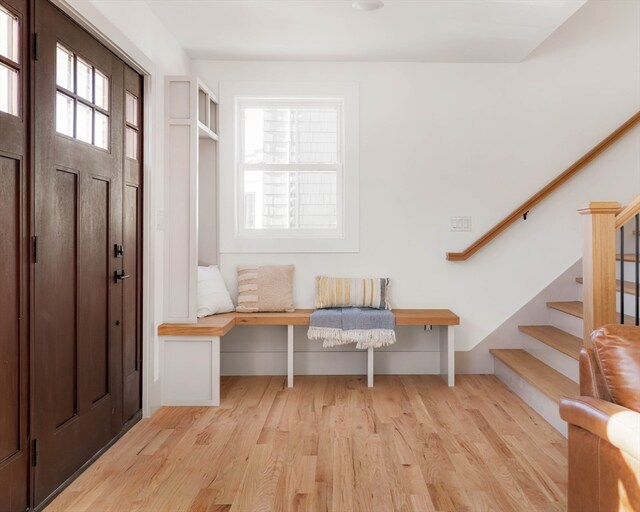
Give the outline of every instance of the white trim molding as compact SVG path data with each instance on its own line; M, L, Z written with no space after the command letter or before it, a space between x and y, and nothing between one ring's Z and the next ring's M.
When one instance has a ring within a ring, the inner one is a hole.
M355 253L359 251L359 87L355 82L221 82L220 87L220 169L219 176L220 226L220 253L323 253L330 252ZM239 129L240 121L239 106L248 101L276 101L286 98L295 98L303 101L339 102L342 132L339 136L339 147L341 154L339 165L338 202L338 226L336 230L310 232L279 230L267 233L262 230L247 230L240 227L238 195L242 189L238 179Z

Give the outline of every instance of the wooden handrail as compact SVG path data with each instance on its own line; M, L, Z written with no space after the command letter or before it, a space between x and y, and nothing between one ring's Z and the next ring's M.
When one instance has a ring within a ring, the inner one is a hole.
M462 252L448 252L446 258L450 261L461 261L466 260L490 242L554 191L575 175L589 163L613 144L640 122L640 112L637 112L613 132L558 176L482 236Z
M636 215L640 213L640 195L638 195L629 203L616 214L615 221L615 228L619 229L623 226L629 221Z

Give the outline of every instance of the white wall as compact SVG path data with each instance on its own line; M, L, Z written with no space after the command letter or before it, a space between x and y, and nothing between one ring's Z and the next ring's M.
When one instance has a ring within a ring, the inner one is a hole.
M164 239L161 225L164 200L164 83L166 75L189 73L190 67L190 58L144 0L129 0L125 3L117 0L58 0L57 3L83 25L90 24L90 30L121 51L124 57L136 63L145 77L145 100L144 193L145 215L144 305L143 356L144 361L143 412L148 417L160 404L160 381L158 353L157 325L162 322L163 308L163 265Z
M580 219L575 210L592 200L617 200L624 203L640 192L640 129L634 131L532 212L528 220L515 225L488 247L466 262L446 262L444 252L461 250L582 155L640 108L640 3L623 1L596 2L590 1L522 64L328 63L193 61L194 70L215 91L220 81L355 81L360 83L360 246L359 254L222 254L221 265L227 284L235 290L235 265L253 263L296 264L296 307L312 307L315 274L389 276L392 280L392 302L395 307L448 307L460 315L463 323L456 332L458 350L470 350L577 260L581 249ZM472 215L472 233L449 233L448 222L451 215ZM268 331L246 330L242 338L258 345ZM401 331L397 348L401 350L405 339ZM221 133L223 145L230 135Z

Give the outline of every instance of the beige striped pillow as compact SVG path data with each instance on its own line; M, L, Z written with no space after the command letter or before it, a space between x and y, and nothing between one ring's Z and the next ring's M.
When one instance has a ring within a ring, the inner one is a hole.
M235 311L242 313L263 312L293 312L293 280L294 266L289 264L284 266L239 266L237 270L238 292L238 304Z
M316 309L336 307L366 307L378 309L391 309L388 297L388 291L390 280L386 278L340 278L321 276L316 276L316 296L315 305Z

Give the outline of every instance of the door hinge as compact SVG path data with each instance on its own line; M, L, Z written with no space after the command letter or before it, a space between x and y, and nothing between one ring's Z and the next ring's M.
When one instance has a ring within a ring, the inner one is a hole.
M33 59L37 61L39 52L38 45L38 34L34 32L33 37Z
M38 445L38 441L39 440L35 439L32 442L32 456L31 458L32 466L35 467L38 465L39 459Z
M32 239L32 245L33 263L38 263L38 236L33 236Z

